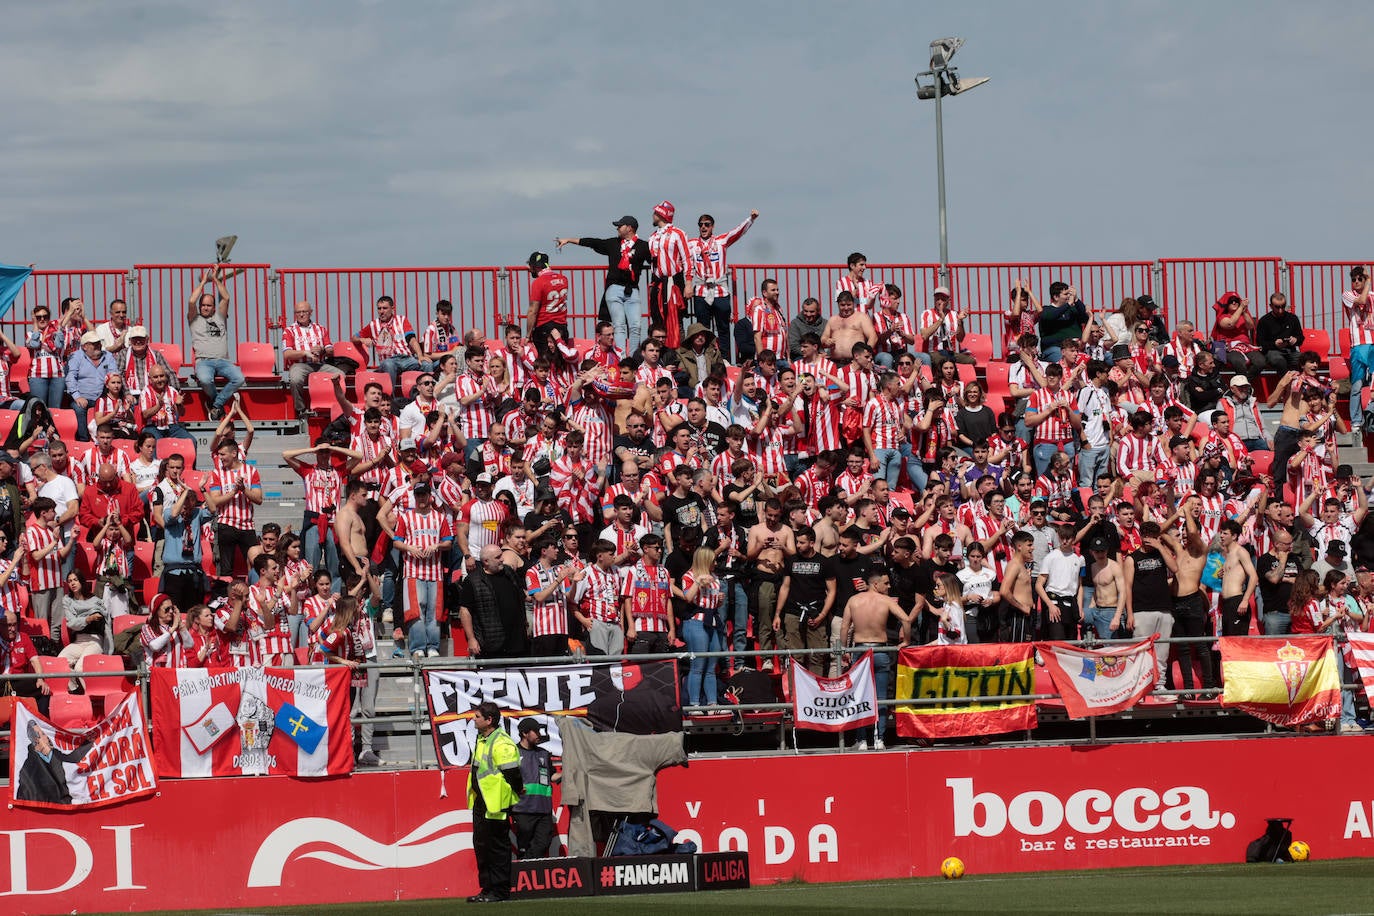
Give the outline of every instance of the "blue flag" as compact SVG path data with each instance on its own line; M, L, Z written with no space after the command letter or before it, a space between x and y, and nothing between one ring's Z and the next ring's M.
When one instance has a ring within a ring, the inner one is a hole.
M0 265L0 318L8 313L21 288L32 273L32 268L25 266Z
M325 733L326 727L310 718L297 707L286 702L277 712L275 718L275 727L284 733L308 753L314 753Z

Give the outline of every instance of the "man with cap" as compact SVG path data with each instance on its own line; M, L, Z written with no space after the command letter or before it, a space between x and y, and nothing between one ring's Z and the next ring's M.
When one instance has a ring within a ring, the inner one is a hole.
M500 529L508 516L509 511L504 502L493 497L494 479L490 473L483 472L473 479L474 497L463 504L459 511L456 533L457 541L469 570L475 568L484 548L498 545Z
M149 346L149 335L146 327L138 325L129 327L123 335L128 344L116 358L116 362L122 369L125 393L137 400L149 386L149 377L154 368L161 367L171 375L171 370L164 356Z
M548 342L551 331L558 330L562 340L570 337L567 324L569 291L569 282L566 276L551 269L549 254L535 250L526 261L531 278L529 290L529 305L526 322L526 334L542 356L549 357Z
M715 333L725 360L730 361L732 302L728 276L727 249L741 239L760 215L755 208L743 222L727 232L716 234L714 217L703 213L698 219L699 237L688 240L689 263L688 272L693 280L692 299L696 321L709 327L714 317Z
M1325 554L1314 563L1311 568L1318 576L1324 580L1327 573L1334 570L1349 576L1353 575L1353 571L1347 555L1348 551L1345 542L1338 540L1332 540L1326 545Z
M1253 389L1249 379L1243 375L1237 374L1231 378L1227 392L1218 405L1218 409L1224 411L1230 419L1231 433L1241 440L1247 451L1272 451L1271 446L1264 430L1264 424L1259 413L1258 403L1252 394Z
M548 738L539 720L534 717L524 717L518 727L521 777L525 793L511 809L515 828L517 859L549 857L554 837L554 822L552 812L552 785L561 782L561 774L555 772L550 752L539 745Z
M90 441L87 420L89 410L103 393L107 377L119 371L115 357L103 348L102 340L98 331L87 331L80 339L81 352L74 353L68 358L66 370L66 390L77 419L76 438L81 441Z
M1362 392L1374 367L1374 292L1371 288L1369 270L1363 265L1356 265L1349 270L1351 288L1342 293L1342 304L1345 316L1350 323L1350 351L1348 355L1350 370L1350 390L1349 395L1351 432L1358 436L1362 434L1364 419Z
M1084 329L1089 322L1088 312L1075 287L1061 281L1054 281L1049 288L1049 300L1040 314L1038 324L1042 358L1049 363L1058 362L1061 357L1061 342L1071 337L1082 339Z
M614 238L561 237L554 239L560 251L567 243L589 248L607 257L608 267L605 277L604 299L614 328L616 345L622 352L631 353L638 349L642 339L644 322L638 286L642 272L652 266L652 258L648 243L637 236L638 220L630 215L625 215L612 223L618 234Z
M675 347L680 344L682 314L685 310L685 291L690 275L690 259L687 234L673 224L675 209L670 201L665 200L653 208L652 222L655 228L648 241L654 264L653 274L649 289L649 318L651 327L661 327L667 330L666 346Z

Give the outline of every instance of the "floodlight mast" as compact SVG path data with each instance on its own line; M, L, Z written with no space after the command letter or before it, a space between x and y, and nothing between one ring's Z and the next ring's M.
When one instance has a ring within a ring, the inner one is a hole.
M961 81L956 70L948 64L965 41L961 38L942 38L930 42L930 69L917 75L918 99L935 101L935 112L939 232L939 283L944 286L949 284L947 219L943 140L942 97L946 95L954 96L986 83L989 78L982 77ZM920 77L930 77L930 85L923 85Z

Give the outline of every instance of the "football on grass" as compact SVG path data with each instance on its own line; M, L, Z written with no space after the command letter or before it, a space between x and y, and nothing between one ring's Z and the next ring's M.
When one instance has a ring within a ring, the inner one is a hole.
M1292 861L1299 862L1308 860L1310 856L1310 846L1304 841L1293 841L1288 848L1288 852Z
M943 877L947 879L957 879L963 876L965 871L965 866L961 859L952 856L945 859L942 863L940 871Z

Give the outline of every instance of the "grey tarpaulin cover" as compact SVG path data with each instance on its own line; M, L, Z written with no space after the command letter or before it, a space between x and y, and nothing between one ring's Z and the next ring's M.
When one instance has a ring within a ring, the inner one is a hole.
M574 717L560 717L558 725L563 741L562 802L569 811L568 855L573 856L596 856L590 816L592 811L626 814L637 813L657 813L656 772L666 766L685 764L687 760L681 732L653 735L638 735L595 731Z

